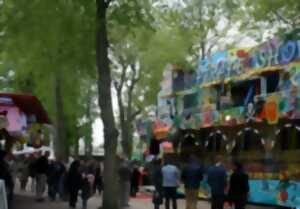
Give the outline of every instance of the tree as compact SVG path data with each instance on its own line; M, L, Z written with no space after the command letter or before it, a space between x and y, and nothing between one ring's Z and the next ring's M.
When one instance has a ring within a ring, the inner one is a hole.
M118 195L111 195L114 194L118 194L118 188L115 180L117 179L117 160L116 156L118 137L118 132L116 128L112 103L111 84L111 73L109 65L108 51L107 22L107 11L111 0L96 0L97 9L97 13L96 42L96 59L98 76L98 80L99 106L101 110L101 117L103 122L104 128L104 147L105 151L104 164L104 182L103 205L104 209L119 209L118 199Z
M272 24L276 23L276 27L287 29L293 29L300 26L300 16L299 12L300 6L300 2L291 0L283 1L285 0L269 0L265 1L253 0L245 0L245 9L247 13L253 16L255 21L260 22L268 22Z
M233 17L239 24L239 32L243 33L244 36L250 37L259 43L266 41L266 40L278 35L280 36L287 33L300 26L300 17L298 11L300 7L299 1L287 0L289 1L277 0L268 0L264 1L254 0L233 0L233 5L238 5L235 10Z
M110 38L111 42L109 51L111 58L111 66L113 70L113 82L115 91L117 96L118 110L118 119L121 136L121 143L124 154L130 158L132 154L132 144L134 129L134 123L137 116L142 113L143 100L142 96L142 92L137 90L138 84L144 72L143 68L140 67L141 58L140 54L148 47L149 41L144 37L148 37L155 32L154 31L150 24L151 15L143 20L132 19L130 24L132 25L129 29L124 27L123 23L115 23L116 26L110 30ZM120 31L122 31L122 37L120 37Z
M110 194L117 194L117 185L115 181L116 177L116 155L118 140L118 133L116 126L112 104L112 78L109 59L109 49L114 42L114 36L110 36L112 42L108 43L108 38L109 34L112 34L112 31L117 29L127 29L130 31L132 27L135 27L137 23L141 24L142 22L147 23L143 19L149 15L150 1L146 0L135 0L129 1L125 0L119 1L101 0L97 0L97 28L96 55L98 75L99 106L101 110L101 116L104 127L104 137L105 141L104 146L105 152L104 169L104 187L103 208L108 209L114 209L118 208L118 203L117 196L113 196ZM136 67L137 62L133 61L133 62L122 64L129 64L130 69L122 68L125 71L129 70L131 79L128 84L128 90L129 94L127 99L132 101L132 95L135 84L138 79L138 69ZM130 103L129 101L126 115L130 116L124 120L132 121L131 117L135 115L131 101ZM119 102L121 109L123 104L121 93L123 94L122 90L119 90ZM117 88L121 88L122 78L121 74L121 79L119 84L115 83ZM120 30L118 34L122 34ZM120 38L119 41L124 39Z
M92 3L83 4L78 1L38 1L34 0L29 3L23 0L17 1L5 1L2 9L4 29L3 34L3 47L5 54L1 68L2 72L9 80L13 91L34 94L38 96L42 101L54 122L56 129L55 149L57 157L67 160L69 149L69 145L74 140L69 138L70 134L76 132L78 119L83 117L85 113L84 106L79 102L82 95L80 94L82 81L93 77L94 69L94 48L95 38L85 38L96 30L93 24L93 16L85 14L95 14ZM13 72L13 76L8 77L10 72ZM74 11L80 11L75 14Z

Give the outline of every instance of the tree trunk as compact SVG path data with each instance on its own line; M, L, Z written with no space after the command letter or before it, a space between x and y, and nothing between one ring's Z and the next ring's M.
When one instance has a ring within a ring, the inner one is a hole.
M126 115L125 110L125 108L123 104L122 93L122 87L118 89L117 90L118 103L119 111L119 117L121 133L121 143L123 154L125 154L129 159L131 158L130 143L130 138L128 137L129 133L128 132L130 131L129 128L131 122L127 121L126 118L127 117L128 119L128 110Z
M102 0L96 0L97 8L97 19L96 42L96 57L98 77L97 83L98 85L99 102L99 106L101 110L101 117L103 122L104 130L104 147L105 151L104 162L104 182L103 205L103 209L119 209L119 201L117 178L117 160L116 156L117 146L118 132L116 128L113 110L111 94L111 74L109 66L108 51L107 28L107 24L106 13L108 6L108 1Z
M123 125L121 123L121 134L122 138L121 141L123 153L130 159L132 155L132 146L133 142L132 137L132 132L131 127L130 127L132 122L126 121L125 121Z
M56 115L56 134L54 142L55 154L56 158L66 161L68 160L68 143L66 137L65 123L65 119L63 101L61 82L62 81L61 74L57 73L56 72L55 79L55 95Z

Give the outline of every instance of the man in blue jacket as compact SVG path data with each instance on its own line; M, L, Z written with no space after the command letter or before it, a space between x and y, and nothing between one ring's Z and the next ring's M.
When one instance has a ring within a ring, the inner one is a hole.
M223 207L225 196L225 191L227 184L227 175L226 170L223 164L223 161L222 156L217 156L216 159L216 164L210 168L208 170L208 183L211 189L211 208L214 209L223 209Z
M197 160L196 156L191 156L188 164L183 170L182 175L182 179L185 186L186 202L186 209L195 209L197 208L198 196L199 192L200 184L203 178L203 174L202 169Z

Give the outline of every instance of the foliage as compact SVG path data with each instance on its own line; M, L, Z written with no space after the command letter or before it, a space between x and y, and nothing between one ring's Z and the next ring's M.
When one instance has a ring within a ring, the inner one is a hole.
M15 92L31 93L37 95L45 106L53 121L55 121L57 108L55 104L55 80L57 76L61 77L62 83L62 91L64 112L69 143L74 142L74 132L77 127L76 122L85 115L85 106L81 103L82 91L82 82L88 80L92 82L95 75L94 69L95 51L94 47L95 39L93 35L95 32L95 25L91 14L95 14L95 10L93 6L92 2L83 4L83 1L64 1L52 0L42 1L34 0L29 3L25 0L4 1L3 10L3 17L5 26L3 40L3 47L5 51L5 56L4 63L1 68L2 75L7 75L10 70L15 75L10 78L10 85ZM90 88L90 86L85 85L85 88Z
M234 14L234 18L238 21L240 26L239 29L240 32L244 33L244 35L250 37L254 39L259 43L260 43L275 36L281 36L286 33L300 26L300 16L298 12L300 7L299 1L287 0L289 1L277 0L267 0L263 1L255 0L232 0L237 6Z

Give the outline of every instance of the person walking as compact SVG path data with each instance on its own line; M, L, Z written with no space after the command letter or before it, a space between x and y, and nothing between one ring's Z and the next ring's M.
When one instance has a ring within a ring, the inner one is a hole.
M76 160L71 164L67 178L67 184L69 192L69 207L71 208L75 208L76 206L78 194L79 190L82 188L83 180L80 171L80 161Z
M130 183L132 172L131 165L130 167L130 163L126 158L122 158L124 159L121 159L119 170L120 186L120 206L123 207L129 207L130 191Z
M18 165L16 161L14 155L13 157L12 153L6 153L5 158L5 160L8 166L9 172L12 178L13 183L12 186L11 190L10 199L13 199L14 197L14 189L17 181L18 171Z
M136 195L139 190L139 186L141 174L139 170L139 167L137 162L134 162L133 167L133 169L131 177L131 192L130 192L132 197L136 197Z
M29 160L28 156L25 156L25 158L20 164L20 175L19 179L20 181L20 185L21 191L26 191L27 184L28 182L29 174L29 170L28 166Z
M81 191L82 205L82 209L87 209L88 201L88 200L93 194L93 188L95 180L95 178L94 173L90 171L86 172L82 174L82 184Z
M45 201L43 195L46 189L47 179L48 170L49 168L48 159L50 155L50 153L49 152L45 152L45 154L37 159L35 166L36 174L36 201L41 202Z
M98 192L98 194L101 195L102 190L103 186L103 182L102 173L101 165L99 162L96 166L95 173L94 191L95 194L97 190Z
M185 188L186 200L186 209L195 209L197 208L198 196L199 192L200 184L203 178L203 173L202 169L197 160L196 156L191 156L188 165L183 169L182 176L182 180L184 184Z
M36 181L35 183L36 175L36 169L35 162L36 164L36 159L34 155L35 154L31 154L29 157L28 170L29 172L31 192L34 192L35 191L35 187Z
M208 177L208 183L211 189L211 208L214 209L223 209L224 207L225 191L227 184L227 175L226 170L223 164L223 161L222 156L217 156L215 161L215 165L209 168L207 173Z
M234 171L231 176L230 179L229 196L232 202L234 203L235 209L245 209L246 204L247 202L247 198L249 191L249 179L248 175L244 172L242 164L238 162L234 162Z
M152 182L155 188L154 194L153 195L153 199L154 209L159 209L161 204L163 203L163 188L162 184L163 180L162 174L161 159L157 159L153 161L152 176Z
M165 199L165 209L170 209L170 200L172 200L172 203L173 209L177 209L177 188L179 185L180 177L180 173L178 168L169 161L171 160L167 160L166 164L164 165L162 169L163 183L163 187Z
M57 194L59 194L60 199L63 199L63 194L62 185L63 181L62 179L65 172L65 167L63 163L59 160L55 160L57 161L53 161L51 165L50 163L49 170L48 183L49 187L48 188L49 192L49 196L52 201L54 201L56 198Z

